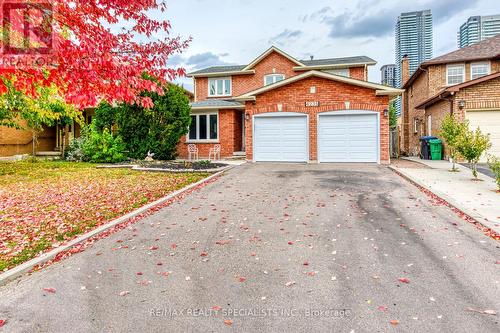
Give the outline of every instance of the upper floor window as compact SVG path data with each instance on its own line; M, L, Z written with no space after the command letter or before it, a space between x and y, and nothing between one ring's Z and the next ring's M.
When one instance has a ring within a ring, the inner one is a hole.
M269 75L265 75L264 78L264 84L265 86L276 83L276 82L283 81L285 78L286 77L282 74L271 74Z
M463 64L456 64L454 65L448 65L446 75L447 75L446 80L447 85L453 85L463 83L465 80L465 65Z
M212 97L231 96L232 91L231 90L231 78L210 78L208 82L208 97Z
M488 62L478 62L476 63L471 63L470 68L471 66L471 73L470 71L471 80L473 80L490 74L490 63Z
M325 72L332 74L346 77L350 77L350 72L349 68L340 68L338 69L334 69L328 70Z

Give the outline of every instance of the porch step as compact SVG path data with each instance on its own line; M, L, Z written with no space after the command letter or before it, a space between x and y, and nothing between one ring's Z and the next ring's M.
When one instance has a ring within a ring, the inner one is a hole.
M241 157L241 156L245 157L246 156L246 152L242 151L238 152L233 152L233 156L237 157Z
M38 151L37 153L36 151L36 156L45 157L56 157L61 156L62 153L59 151Z

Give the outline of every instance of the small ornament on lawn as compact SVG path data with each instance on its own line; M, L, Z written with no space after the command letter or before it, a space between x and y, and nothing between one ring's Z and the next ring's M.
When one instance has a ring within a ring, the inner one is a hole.
M154 160L153 158L155 154L150 152L149 150L145 159L146 162L153 162Z

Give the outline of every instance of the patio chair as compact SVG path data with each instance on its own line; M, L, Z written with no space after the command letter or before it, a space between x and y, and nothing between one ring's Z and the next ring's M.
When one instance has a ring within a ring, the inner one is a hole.
M209 153L209 160L212 160L212 156L213 156L213 160L220 160L220 156L221 146L220 144L215 144L213 148L210 148Z
M199 158L198 152L199 153L197 146L194 144L188 144L188 160L198 160Z

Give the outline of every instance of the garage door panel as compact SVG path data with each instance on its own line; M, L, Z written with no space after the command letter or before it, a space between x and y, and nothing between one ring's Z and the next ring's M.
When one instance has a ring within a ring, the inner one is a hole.
M373 114L361 114L359 115L320 115L319 120L318 131L319 162L378 162L377 117Z
M492 146L487 154L491 154L496 156L500 156L500 110L496 110L492 111L471 111L467 112L466 116L469 121L470 128L475 130L478 126L484 134L490 134L490 139ZM481 159L481 162L487 162L487 155L485 154Z
M254 118L254 159L257 161L273 161L304 162L308 160L308 125L306 116L275 116L271 117L258 117Z

